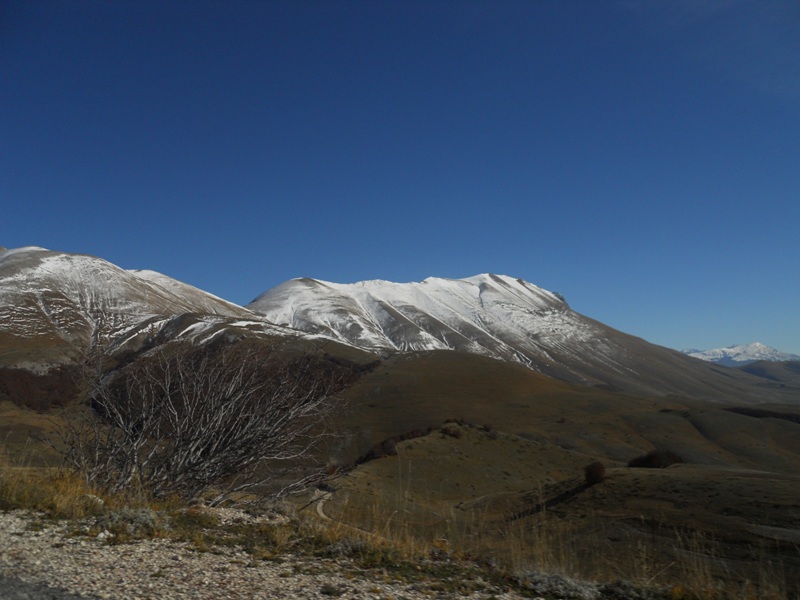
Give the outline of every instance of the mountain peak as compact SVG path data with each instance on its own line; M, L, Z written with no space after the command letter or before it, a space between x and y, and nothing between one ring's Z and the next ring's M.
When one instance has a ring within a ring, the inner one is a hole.
M24 246L26 247L10 248L0 247L0 262L6 260L15 255L20 256L30 255L31 254L41 252L50 252L46 249L38 246Z
M448 326L460 332L486 317L481 314L499 307L525 314L567 308L562 296L510 276L485 273L462 279L429 277L420 282L400 283L377 279L345 284L306 278L292 279L258 296L247 308L267 316L273 322L300 329L309 329L357 345L403 349L432 349L449 348L448 343L441 340L438 334L431 336L427 323L459 323ZM383 326L391 322L402 327L405 335L414 339L392 339Z
M383 354L452 350L477 354L504 361L516 362L541 373L575 383L656 395L668 393L718 398L720 389L734 389L736 380L712 367L690 359L676 351L661 347L613 329L573 311L560 296L526 281L506 275L483 273L462 279L429 277L420 282L402 283L374 280L343 284L307 279L290 280L262 294L247 307L274 323Z
M727 366L743 366L756 361L789 361L800 360L800 356L775 349L760 342L751 342L746 344L733 345L722 348L707 350L686 350L682 352L692 357Z
M51 365L67 362L90 344L99 339L119 341L138 334L144 325L165 322L174 316L190 313L235 318L258 318L246 310L193 287L152 271L127 271L98 257L51 251L37 247L23 247L0 252L0 338L14 339L20 357L31 349L45 348Z

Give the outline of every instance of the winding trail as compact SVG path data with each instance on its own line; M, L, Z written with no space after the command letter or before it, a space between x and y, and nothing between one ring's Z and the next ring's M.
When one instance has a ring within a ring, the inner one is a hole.
M324 510L325 503L332 497L333 493L328 491L315 490L309 505L314 503L316 512L319 517L336 525L354 532L361 535L387 543L391 542L388 538L361 528L330 517Z
M318 516L325 520L334 522L335 521L324 512L324 504L329 500L332 495L332 492L324 492L320 490L315 490L311 502L315 503Z

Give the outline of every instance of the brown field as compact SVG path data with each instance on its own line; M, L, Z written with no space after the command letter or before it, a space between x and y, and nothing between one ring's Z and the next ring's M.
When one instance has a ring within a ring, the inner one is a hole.
M325 522L392 543L479 560L519 572L546 571L604 580L622 579L671 586L680 599L683 587L709 598L737 597L800 598L800 405L759 405L760 411L733 411L735 399L718 403L673 397L647 398L562 383L513 364L452 352L435 352L422 355L396 355L383 361L343 395L341 411L334 425L338 437L327 461L349 469L331 481L333 492L325 495L318 510ZM34 466L53 463L53 456L28 440L45 435L62 414L58 408L45 415L3 400L0 404L0 441L7 453ZM685 461L663 469L628 468L628 461L655 449L672 451ZM596 460L606 465L606 479L592 486L584 484L583 467ZM349 468L378 446L383 456ZM366 364L375 357L357 351L346 358Z
M671 584L689 580L708 587L729 585L740 591L756 585L756 597L774 588L776 597L793 597L800 588L800 405L763 405L767 415L753 416L728 410L731 406L678 398L642 398L574 386L543 377L521 367L454 353L431 353L425 356L392 358L349 391L348 421L354 433L336 457L341 464L353 460L380 440L437 425L428 435L389 444L390 455L366 462L332 483L336 490L323 504L326 517L379 535L425 543L470 556L492 557L518 569L540 569L600 579L626 578L648 583ZM663 469L628 468L627 462L654 449L673 451L686 462ZM596 460L607 466L606 480L591 487L583 484L583 467ZM441 424L448 419L462 419L462 423Z

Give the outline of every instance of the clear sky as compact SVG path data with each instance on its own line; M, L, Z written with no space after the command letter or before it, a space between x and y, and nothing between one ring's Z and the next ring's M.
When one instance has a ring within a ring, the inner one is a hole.
M336 1L4 0L0 4L0 246L33 246L96 255L126 268L151 268L243 305L286 279L304 276L340 282L375 278L415 282L430 276L460 278L483 272L509 274L563 294L576 311L663 346L704 349L755 341L800 354L800 4L795 0Z

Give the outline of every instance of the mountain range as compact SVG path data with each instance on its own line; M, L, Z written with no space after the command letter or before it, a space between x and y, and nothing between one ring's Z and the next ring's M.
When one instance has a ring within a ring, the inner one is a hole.
M727 366L744 366L759 361L779 362L792 361L800 361L800 355L790 354L765 345L759 342L752 342L747 344L734 345L723 348L701 351L703 350L689 349L682 351L687 355L704 360Z
M245 308L153 271L127 271L99 258L29 247L0 251L0 366L46 372L49 368L76 360L86 349L100 342L116 349L134 350L155 339L186 338L203 342L218 336L260 335L327 339L386 357L399 353L416 354L442 350L479 354L497 360L518 363L536 372L575 384L653 397L666 395L746 402L796 400L797 390L782 388L773 380L699 360L614 329L573 311L562 297L520 279L502 275L485 274L463 279L430 278L417 284L370 281L346 285L310 279L293 279L263 294Z
M688 360L680 353L618 331L571 310L564 298L525 281L502 275L485 274L463 279L429 278L419 283L396 283L379 280L347 284L339 284L306 278L290 280L260 295L247 307L277 324L323 335L363 348L387 351L426 351L442 349L469 352L520 363L538 372L570 382L649 395L678 394L713 398L722 393L733 393L728 383L741 379L741 374L718 371L705 362Z
M766 567L795 578L800 569L797 549L800 448L800 362L755 362L739 368L726 367L649 343L573 311L563 297L511 276L485 274L463 279L430 278L416 284L370 281L346 285L310 279L294 279L264 293L244 308L156 272L124 270L100 258L31 248L0 250L0 454L25 458L25 465L53 466L58 459L47 447L31 457L31 440L46 439L65 417L82 412L71 400L82 398L79 361L96 345L110 353L107 375L130 366L160 345L179 338L198 344L246 336L272 345L277 337L289 356L309 350L327 362L354 367L354 383L334 398L330 443L320 444L319 462L337 475L316 507L336 524L392 536L389 526L424 549L440 539L472 556L492 556L533 565L555 565L539 549L555 547L571 570L577 563L591 577L599 556L601 574L648 576L673 569L675 582L702 569L703 577L721 581L733 574L761 582ZM671 455L678 461L669 468L632 468L632 461ZM588 486L581 475L590 464L606 465L606 479ZM320 490L299 499L297 506L308 507ZM508 537L515 523L526 537ZM687 531L700 543L686 547Z

